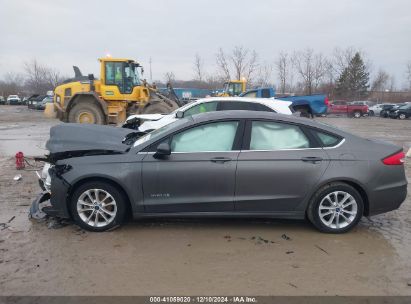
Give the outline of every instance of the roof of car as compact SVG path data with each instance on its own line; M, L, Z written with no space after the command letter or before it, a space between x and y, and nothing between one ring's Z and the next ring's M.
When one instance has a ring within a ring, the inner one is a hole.
M193 103L197 103L215 101L231 101L246 102L250 102L262 104L267 105L273 105L273 99L271 98L260 98L240 97L208 97L206 98L199 99ZM275 101L282 101L284 100L279 99ZM290 101L283 101L285 102L289 102Z

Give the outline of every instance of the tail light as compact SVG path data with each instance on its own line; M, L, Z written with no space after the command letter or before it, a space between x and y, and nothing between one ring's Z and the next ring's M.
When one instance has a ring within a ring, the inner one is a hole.
M387 157L382 160L382 162L386 165L403 165L403 164L405 160L405 153L402 151Z
M324 101L325 105L328 106L329 106L329 100L327 96Z

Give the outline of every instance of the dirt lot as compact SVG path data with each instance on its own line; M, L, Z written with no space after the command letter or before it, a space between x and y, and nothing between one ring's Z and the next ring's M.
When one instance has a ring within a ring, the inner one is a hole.
M42 113L29 111L24 107L0 106L0 222L5 224L0 225L0 295L244 295L411 295L411 201L410 194L399 210L383 215L363 219L357 228L348 234L338 235L321 234L304 221L252 221L238 220L166 221L160 220L129 223L122 228L108 233L88 233L71 224L58 229L48 228L49 222L30 222L27 217L28 206L39 188L33 171L16 172L13 155L20 149L27 155L41 155L50 126L59 122L43 118ZM411 145L411 121L401 121L373 118L352 119L348 118L321 118L325 122L346 129L363 136L390 140L402 145L408 149ZM411 179L411 158L406 163L408 179ZM14 181L13 177L20 172L23 180Z

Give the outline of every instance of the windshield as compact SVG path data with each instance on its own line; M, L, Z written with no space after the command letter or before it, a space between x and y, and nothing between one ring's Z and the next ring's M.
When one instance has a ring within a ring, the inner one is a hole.
M177 125L186 123L188 119L189 118L185 118L176 121L172 123L166 125L147 134L137 139L134 143L133 147L135 147L146 142L151 139L159 139L163 136L169 131L177 126Z

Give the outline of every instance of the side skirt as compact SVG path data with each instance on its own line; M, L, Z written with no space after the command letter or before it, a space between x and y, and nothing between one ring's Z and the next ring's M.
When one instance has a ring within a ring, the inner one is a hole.
M168 213L137 213L133 214L133 219L148 218L205 218L209 217L218 218L250 218L248 219L256 218L260 218L287 219L305 219L305 213L300 211L290 212L232 212L190 212Z

